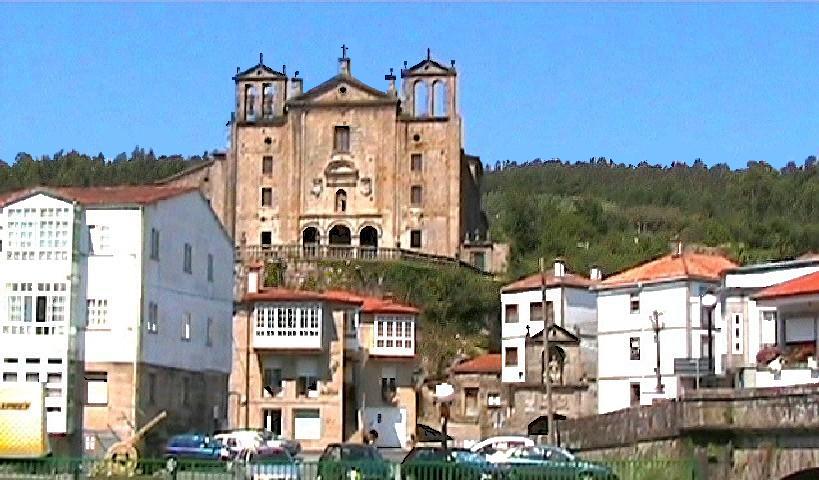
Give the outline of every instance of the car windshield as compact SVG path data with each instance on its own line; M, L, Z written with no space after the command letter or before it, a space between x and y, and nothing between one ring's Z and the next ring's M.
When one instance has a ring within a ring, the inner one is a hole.
M543 460L559 462L569 462L574 461L574 457L569 453L561 449L553 447L532 447L528 448L523 448L514 450L509 457L531 460Z
M373 453L373 450L369 448L361 446L341 446L341 458L344 460L349 460L353 461L360 460L374 460L378 457Z
M250 460L253 463L264 463L271 464L292 463L292 460L290 456L286 451L280 450L262 450L251 455Z
M457 450L458 451L452 451L451 454L452 458L457 462L468 463L482 464L487 462L483 455L473 452Z

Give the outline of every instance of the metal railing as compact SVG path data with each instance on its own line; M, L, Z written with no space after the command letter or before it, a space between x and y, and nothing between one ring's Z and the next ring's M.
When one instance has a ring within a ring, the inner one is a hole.
M34 460L0 460L0 479L50 479L73 480L112 479L225 480L249 480L253 478L274 478L278 480L656 480L696 480L700 478L695 461L688 460L652 460L545 462L540 464L496 466L483 463L437 462L415 462L403 465L385 461L356 462L342 461L279 463L250 463L195 460L142 459L132 462L119 462L93 459L46 458Z
M268 261L287 260L304 260L308 261L331 260L388 261L399 261L404 260L441 265L460 266L484 274L490 274L468 262L456 258L397 248L362 246L310 244L302 245L263 245L241 246L236 248L236 260L245 263L256 260Z

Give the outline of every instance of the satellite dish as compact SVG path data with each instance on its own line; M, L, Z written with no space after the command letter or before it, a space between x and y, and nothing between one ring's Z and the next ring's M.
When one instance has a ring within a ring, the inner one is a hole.
M717 298L714 294L709 292L702 296L702 297L701 301L703 306L710 308L714 307L715 306L717 302Z

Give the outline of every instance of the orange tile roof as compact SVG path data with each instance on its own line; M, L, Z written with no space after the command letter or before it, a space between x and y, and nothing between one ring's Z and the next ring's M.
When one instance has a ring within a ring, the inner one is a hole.
M362 303L362 313L386 313L416 315L420 314L420 310L412 306L403 304L391 299L362 295L346 291L335 290L325 292L326 297L337 299L341 301L357 301Z
M179 187L148 185L133 186L88 187L36 187L0 194L0 207L9 204L39 193L51 194L60 198L75 201L84 205L106 205L149 204L197 190L197 187Z
M579 288L587 288L597 283L599 283L581 275L566 273L563 277L558 277L551 273L545 274L545 284L547 288L559 286L565 286ZM536 273L518 280L502 287L501 292L506 293L521 291L532 290L541 288L542 283L540 274Z
M499 374L501 371L501 354L486 354L463 362L452 368L452 372L457 373L495 373Z
M800 277L778 284L771 286L760 291L752 297L757 300L767 300L785 297L790 297L802 295L810 295L819 294L819 272L816 272Z
M265 288L256 293L247 293L242 299L247 302L262 301L290 301L343 303L360 306L363 313L385 313L417 315L421 312L414 307L398 303L392 300L369 296L365 296L343 290L334 290L323 292L277 288Z
M685 252L680 255L667 255L611 276L600 283L597 288L601 289L621 287L641 283L655 283L685 279L699 279L713 281L719 281L724 270L738 266L734 262L722 256L690 252Z

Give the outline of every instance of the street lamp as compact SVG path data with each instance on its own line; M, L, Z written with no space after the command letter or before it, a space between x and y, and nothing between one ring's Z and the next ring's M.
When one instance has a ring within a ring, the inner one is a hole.
M708 313L707 320L708 357L708 370L709 374L714 374L715 370L713 350L713 310L717 303L717 296L709 291L701 297L701 303L702 305Z
M442 445L445 452L447 449L447 440L448 436L447 431L447 426L450 415L450 405L454 398L454 388L451 384L445 383L436 385L434 395L436 400L439 405L441 421Z

